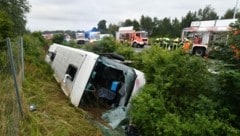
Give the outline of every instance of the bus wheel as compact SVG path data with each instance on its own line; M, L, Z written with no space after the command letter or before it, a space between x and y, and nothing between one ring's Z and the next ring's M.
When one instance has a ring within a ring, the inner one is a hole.
M195 47L194 52L195 55L204 57L205 55L205 49L203 48L196 48Z

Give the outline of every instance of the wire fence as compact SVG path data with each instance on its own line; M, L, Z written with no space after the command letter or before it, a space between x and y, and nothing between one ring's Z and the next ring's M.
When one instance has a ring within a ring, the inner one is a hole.
M0 41L0 135L8 135L12 136L19 135L19 123L23 115L20 95L22 88L22 83L24 76L24 71L23 50L23 45L22 38L19 38L15 40L11 40L8 38Z

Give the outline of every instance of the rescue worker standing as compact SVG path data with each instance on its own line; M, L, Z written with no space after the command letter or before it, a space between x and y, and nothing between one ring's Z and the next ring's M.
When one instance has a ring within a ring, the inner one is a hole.
M183 49L186 53L189 53L191 45L191 41L189 39L185 38L184 40Z

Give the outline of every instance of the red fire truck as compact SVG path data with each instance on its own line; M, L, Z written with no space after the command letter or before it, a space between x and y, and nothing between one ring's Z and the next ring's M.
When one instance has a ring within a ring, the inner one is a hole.
M143 46L148 44L148 33L145 31L135 31L133 28L133 26L128 26L130 27L120 27L118 32L116 32L116 40L122 43L126 42L130 43L132 47L143 47L141 48L145 47Z
M183 47L185 51L194 54L201 56L206 56L211 49L215 47L209 44L216 42L225 42L227 45L228 32L231 31L230 24L231 23L233 23L237 20L235 19L225 19L223 20L218 20L198 21L194 21L192 22L190 27L186 28L183 29L182 34L182 41L186 41L191 43L191 46L187 46L190 44L186 44L186 47Z

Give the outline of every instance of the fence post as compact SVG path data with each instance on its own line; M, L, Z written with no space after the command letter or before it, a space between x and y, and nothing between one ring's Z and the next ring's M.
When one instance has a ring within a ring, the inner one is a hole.
M18 85L16 75L16 71L13 58L12 49L11 45L10 38L7 38L8 55L10 60L12 74L13 76L14 82L16 93L17 101L19 106L19 110L22 117L23 117L23 112L20 98Z
M24 52L23 43L23 39L21 36L20 41L20 46L21 56L21 60L22 68L21 66L22 70L22 74L21 72L22 76L22 80L24 80L25 76L25 72L24 68L25 70L24 65L25 65L24 62Z

